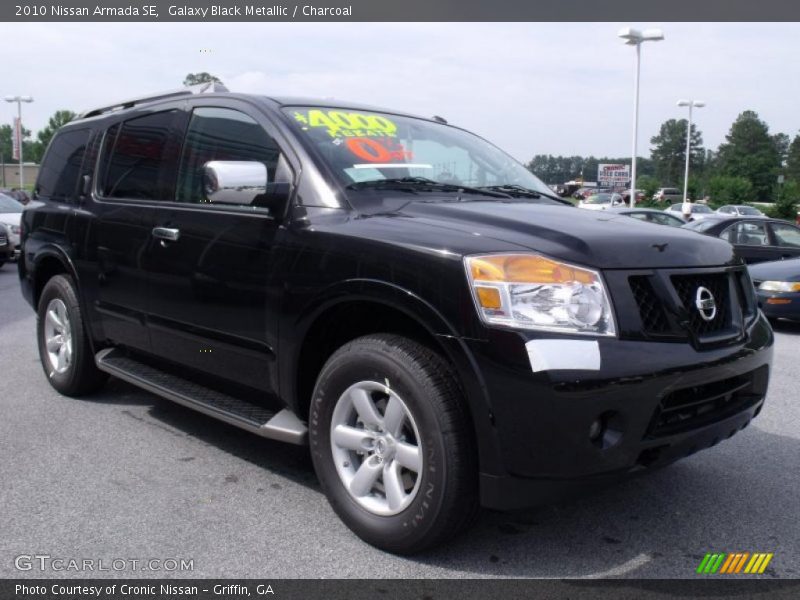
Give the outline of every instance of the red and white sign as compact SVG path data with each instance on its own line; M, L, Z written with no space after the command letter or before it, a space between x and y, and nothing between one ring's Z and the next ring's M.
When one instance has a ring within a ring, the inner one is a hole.
M599 186L608 187L614 187L623 185L627 185L630 181L630 165L624 164L598 164L598 176L597 180Z
M21 133L21 123L19 118L14 118L14 127L12 145L12 160L19 160L20 156Z

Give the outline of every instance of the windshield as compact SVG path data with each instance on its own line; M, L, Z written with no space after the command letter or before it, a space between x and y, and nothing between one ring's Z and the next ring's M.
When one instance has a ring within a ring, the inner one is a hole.
M739 213L743 215L760 216L762 212L752 207L746 206L739 206Z
M376 181L420 178L447 185L480 188L491 186L519 186L553 197L553 191L515 160L491 144L474 135L448 125L416 118L369 111L322 107L290 107L283 110L301 134L308 137L322 158L346 187Z
M597 195L592 195L587 198L583 203L590 204L607 204L611 203L614 198L611 194L595 194Z
M0 212L11 213L19 213L23 212L24 206L13 198L4 194L0 194Z
M708 206L700 204L692 204L691 207L691 212L694 213L711 213L713 212Z

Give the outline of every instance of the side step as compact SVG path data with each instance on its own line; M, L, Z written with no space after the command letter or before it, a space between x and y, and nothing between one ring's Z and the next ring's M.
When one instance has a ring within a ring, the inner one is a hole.
M96 353L95 360L98 369L155 394L256 434L263 437L300 445L307 445L307 427L291 411L284 409L276 413L269 409L210 389L183 378L165 372L127 356L115 348L109 348Z

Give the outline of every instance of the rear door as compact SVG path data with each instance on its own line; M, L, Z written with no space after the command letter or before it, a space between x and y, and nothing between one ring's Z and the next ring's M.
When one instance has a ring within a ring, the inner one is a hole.
M292 176L270 125L258 111L246 103L230 100L223 106L208 106L195 101L187 106L188 125L178 164L174 199L156 207L151 224L154 233L168 231L174 239L162 239L152 234L143 259L148 278L148 320L153 352L182 366L269 392L275 391L277 334L276 305L280 298L280 282L270 281L276 239L280 231L278 222L267 208L216 203L205 197L203 166L208 161L257 161L266 165L270 182L281 181L291 182Z
M771 244L766 222L762 220L749 220L745 221L737 221L731 225L720 234L721 239L728 241L734 245L737 254L748 264L774 260L781 257L776 255L775 249Z
M146 325L147 304L145 272L143 258L150 241L154 206L174 194L174 176L182 133L183 110L174 105L165 109L135 111L124 121L115 123L105 131L95 177L96 181L92 212L96 215L87 256L94 272L87 279L93 287L89 295L93 298L92 309L96 311L103 330L102 336L114 343L142 351L150 352L150 340Z

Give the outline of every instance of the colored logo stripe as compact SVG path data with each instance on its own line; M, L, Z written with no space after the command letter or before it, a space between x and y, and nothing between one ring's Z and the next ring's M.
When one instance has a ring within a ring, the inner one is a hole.
M753 574L763 574L774 555L773 553L745 553L707 553L702 560L696 571L699 574L736 574L740 573Z

